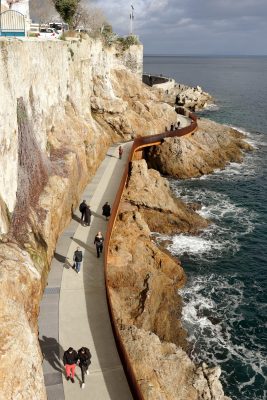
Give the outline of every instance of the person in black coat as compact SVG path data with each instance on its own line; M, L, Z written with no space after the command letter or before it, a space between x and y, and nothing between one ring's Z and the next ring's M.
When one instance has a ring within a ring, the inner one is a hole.
M72 383L74 383L75 370L77 361L78 361L78 355L76 351L71 347L70 346L68 350L64 352L63 358L63 362L65 367L66 372L67 380L71 379Z
M100 257L100 253L102 253L103 247L104 238L101 232L100 233L99 231L95 237L94 243L96 246L97 255L98 259Z
M90 206L88 205L86 205L85 212L85 217L84 219L85 225L90 226L91 220L91 213Z
M89 349L85 347L81 347L78 351L78 365L79 365L81 369L82 379L82 390L85 386L85 373L88 374L89 374L88 368L91 363L91 354Z
M102 210L102 216L103 214L106 218L107 221L109 217L110 217L111 213L111 208L108 202L107 202L103 205Z
M85 211L87 207L86 200L83 200L79 207L79 211L81 212L81 222L83 225L83 222L85 218Z

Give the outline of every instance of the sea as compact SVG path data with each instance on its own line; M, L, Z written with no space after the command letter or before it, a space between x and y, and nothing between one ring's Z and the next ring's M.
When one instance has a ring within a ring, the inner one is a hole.
M195 86L199 85L213 96L215 102L197 115L234 127L245 134L248 142L254 146L254 151L245 156L243 163L231 163L224 169L202 177L185 180L170 179L171 188L176 196L181 198L186 202L199 201L202 205L200 214L212 221L211 226L198 236L185 235L181 234L170 237L169 251L181 261L188 278L187 284L180 292L183 298L183 325L187 329L191 358L197 363L205 362L210 365L220 365L222 372L221 379L225 394L236 400L259 400L266 399L267 352L266 347L267 331L266 326L267 318L266 295L267 271L267 128L267 56L217 56L144 56L144 72L152 74L160 74L173 78L179 83Z

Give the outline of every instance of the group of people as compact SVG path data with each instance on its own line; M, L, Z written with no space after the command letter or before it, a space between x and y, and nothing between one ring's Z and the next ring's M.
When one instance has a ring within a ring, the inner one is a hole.
M82 382L82 390L85 386L85 374L89 375L89 369L88 371L89 366L91 363L91 356L92 358L90 351L87 347L82 347L77 351L79 352L75 351L72 347L69 347L69 349L65 351L63 357L63 362L65 367L66 375L66 379L71 381L73 384L74 382L76 364L77 366L78 364L81 370Z
M81 213L81 223L86 225L90 225L91 219L91 213L90 206L87 205L86 200L82 200L84 201L80 204L79 209ZM79 274L80 272L81 266L83 259L83 254L79 247L78 246L74 253L73 258L73 263L74 261L73 267L75 271ZM96 247L97 256L99 259L101 252L102 254L103 248L104 238L100 230L96 235L94 239L94 243ZM105 203L102 208L102 215L105 216L105 217L107 221L111 214L111 207L108 202L105 202Z
M68 347L70 348L64 352L63 358L63 362L65 367L66 375L66 379L74 383L75 371L76 365L80 365L79 366L81 370L82 382L82 390L85 386L85 374L90 374L88 369L91 362L91 354L89 349L85 347L81 347L77 352L72 347ZM91 217L92 213L90 207L86 202L86 200L83 200L79 207L79 211L81 212L81 224L84 226L90 226L91 222ZM74 252L73 259L74 263L73 267L77 273L80 273L81 266L83 259L83 254L79 246ZM97 257L99 258L103 250L104 237L100 231L96 235L94 239L94 243L96 247ZM106 201L102 208L102 214L107 221L111 214L111 206ZM123 153L123 149L121 145L119 148L119 157L121 160Z
M171 124L170 129L170 131L173 131L179 129L180 125L180 121L176 121L178 122L175 124Z
M86 200L83 200L81 204L79 206L79 210L81 213L81 218L80 218L82 226L83 225L90 226L91 221L91 217L92 213L90 207L86 202ZM105 202L105 203L102 208L102 215L105 216L105 217L107 221L111 214L111 207L108 202Z

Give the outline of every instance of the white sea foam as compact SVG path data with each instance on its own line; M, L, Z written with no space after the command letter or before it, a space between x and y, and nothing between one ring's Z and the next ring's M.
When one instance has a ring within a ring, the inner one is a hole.
M200 256L212 251L220 251L224 247L223 243L218 242L207 239L202 237L186 235L175 235L172 240L172 242L167 248L171 253L181 255L185 253L189 253L192 255L196 255Z
M209 103L209 105L208 103L204 109L204 111L217 111L221 108L215 103Z
M183 297L184 303L182 314L183 323L189 334L189 341L192 342L192 357L196 362L207 361L211 364L223 364L228 362L228 366L233 362L248 368L251 370L247 376L247 381L237 383L241 394L254 380L257 375L264 377L264 368L266 364L265 351L265 347L257 345L257 338L250 334L246 335L246 330L244 327L244 332L240 332L241 336L245 334L247 339L243 341L237 337L232 333L236 330L236 326L245 320L240 309L247 301L244 295L244 283L236 276L232 276L230 281L227 276L221 276L217 274L212 274L208 275L196 276L190 279L186 287L179 291ZM237 373L234 370L228 371L228 375Z

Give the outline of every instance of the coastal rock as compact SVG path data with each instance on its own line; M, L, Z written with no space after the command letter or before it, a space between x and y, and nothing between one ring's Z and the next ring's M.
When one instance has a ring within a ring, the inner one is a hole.
M150 239L150 231L139 211L128 211L129 207L123 203L113 235L108 261L108 284L111 290L113 307L119 324L134 325L155 333L163 340L173 342L185 347L185 333L179 320L181 309L181 302L180 297L177 293L177 289L185 283L185 276L183 270L178 262L168 254L160 250ZM129 231L132 239L128 240Z
M124 198L132 204L136 206L152 231L170 234L179 232L194 233L208 226L208 222L190 208L185 205L182 201L172 196L167 179L163 178L158 171L147 168L146 160L132 161L132 170L128 185L124 193Z
M204 108L210 103L212 98L211 97L208 93L204 92L200 86L197 86L193 88L192 87L184 88L182 85L180 92L177 93L175 103L176 105L184 107L192 111L195 111L200 110Z
M172 123L176 123L177 119L177 115L173 107L165 103L159 101L158 96L149 89L140 81L136 79L136 76L125 70L113 69L110 75L109 87L107 87L107 83L103 82L106 77L98 77L94 83L94 94L96 95L91 97L91 101L94 112L95 119L102 125L105 130L113 135L116 134L127 139L164 132L166 128Z
M151 239L150 225L158 231L165 231L165 224L169 225L167 231L194 231L207 226L207 222L185 206L182 202L172 197L167 180L161 177L157 171L148 170L144 159L132 163L131 175L123 197L109 248L107 275L113 310L124 344L143 395L146 400L202 400L229 400L224 395L219 379L220 368L197 368L186 353L187 347L186 334L181 323L181 312L182 302L177 290L185 284L186 277L179 262L157 246ZM164 213L169 216L169 221L164 220Z
M196 177L213 172L216 168L223 168L231 162L241 162L245 151L252 150L252 146L247 143L244 135L233 128L204 119L199 119L198 122L199 129L192 134L179 138L166 138L161 146L153 147L146 153L146 157L149 167L157 169L162 173L177 177L182 179L187 178Z
M211 95L203 90L200 86L192 87L183 84L175 83L166 89L168 90L160 89L160 84L155 88L153 88L153 92L158 94L161 100L173 106L178 106L183 107L191 111L196 111L204 109L210 104L211 104L213 100Z
M5 243L0 243L0 263L1 267L0 278L1 285L0 298L0 322L1 326L0 335L0 399L19 399L23 400L34 399L46 399L42 369L42 358L38 343L38 335L37 318L39 309L38 304L41 298L42 292L40 275L26 251L22 251L16 243L9 242Z

